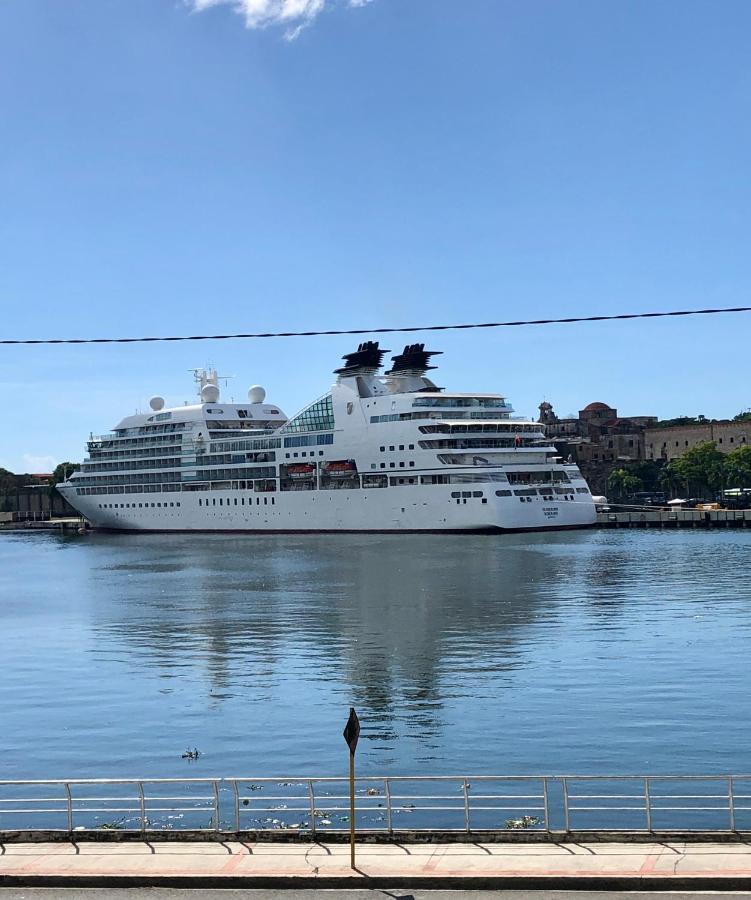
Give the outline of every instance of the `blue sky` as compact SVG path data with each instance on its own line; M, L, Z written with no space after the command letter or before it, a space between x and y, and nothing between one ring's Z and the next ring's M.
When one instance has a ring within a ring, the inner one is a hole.
M553 0L246 0L0 0L0 298L3 335L11 338L162 334L405 325L748 304L751 296L751 68L748 51L751 4L743 2ZM436 334L425 338L441 356L438 383L456 389L506 392L522 414L533 414L544 397L563 415L599 398L628 414L731 416L750 405L748 367L749 314L708 318ZM226 394L241 398L251 383L261 383L289 415L326 389L339 358L357 339L332 337L202 344L0 348L0 383L6 402L0 441L0 464L17 471L46 469L62 458L80 459L88 431L103 432L158 392L175 403L192 396L189 369L211 361L234 378ZM407 338L397 335L383 343L399 351Z

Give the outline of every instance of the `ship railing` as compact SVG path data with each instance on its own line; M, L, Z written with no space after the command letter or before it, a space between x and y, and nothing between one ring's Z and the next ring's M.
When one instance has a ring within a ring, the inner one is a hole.
M622 832L651 834L751 832L751 775L542 775L530 776L470 775L466 776L365 776L356 778L356 826L360 832L388 834L537 832L541 834ZM275 832L300 833L315 837L349 831L349 795L346 777L206 777L153 779L89 779L0 781L0 835L12 832L76 833L114 830L132 833L180 831L219 833Z

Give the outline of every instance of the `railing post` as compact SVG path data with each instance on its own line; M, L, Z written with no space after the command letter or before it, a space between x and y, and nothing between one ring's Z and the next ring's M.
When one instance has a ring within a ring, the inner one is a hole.
M215 779L212 783L214 798L214 831L218 832L220 830L219 815L219 788L218 783Z
M393 835L392 814L392 806L391 799L390 782L389 778L384 778L384 784L385 794L387 805L387 826L389 835Z
M241 830L240 805L239 788L236 780L233 780L232 784L233 788L233 792L235 809L235 832L239 834Z
M651 804L650 783L650 779L647 775L644 780L644 788L645 806L647 830L648 832L652 832L652 815Z
M64 782L64 788L66 793L67 805L67 813L68 833L72 835L73 829L73 820L72 797L70 786L68 782Z
M544 814L544 827L546 831L550 832L549 815L549 806L548 783L547 777L543 777L543 792Z
M564 820L566 833L570 833L570 819L569 804L568 781L566 777L561 778L562 783L564 806Z
M310 824L312 835L314 838L316 834L315 800L315 797L313 785L313 781L308 779L308 787L310 807Z
M143 783L139 781L138 784L141 827L141 831L142 835L145 834L146 828L146 821L145 798Z
M464 801L465 829L468 834L471 830L470 825L470 812L469 805L468 784L466 778L462 782Z
M731 831L736 831L735 813L734 780L731 774L728 778L728 799L730 822L730 827Z

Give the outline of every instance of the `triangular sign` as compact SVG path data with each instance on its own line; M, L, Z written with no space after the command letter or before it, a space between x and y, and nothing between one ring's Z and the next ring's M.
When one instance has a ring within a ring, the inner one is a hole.
M343 733L344 738L350 749L350 753L354 755L357 745L360 733L360 721L354 708L350 708L350 712L348 720Z

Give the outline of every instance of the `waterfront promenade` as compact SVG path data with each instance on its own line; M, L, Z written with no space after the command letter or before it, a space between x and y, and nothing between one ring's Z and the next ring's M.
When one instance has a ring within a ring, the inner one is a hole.
M421 843L358 844L356 872L349 868L349 846L336 842L274 843L230 840L207 842L145 840L120 842L98 841L5 844L0 848L0 886L96 887L155 886L188 888L289 887L351 888L362 887L516 889L689 890L751 890L751 844L739 840L695 842L660 840L638 843L610 843L571 841L536 843Z

